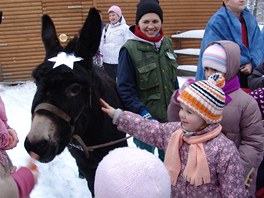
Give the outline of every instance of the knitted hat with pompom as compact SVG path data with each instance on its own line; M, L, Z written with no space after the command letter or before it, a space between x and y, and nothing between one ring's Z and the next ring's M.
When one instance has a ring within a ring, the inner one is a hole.
M171 185L170 178L168 172L163 163L160 159L151 153L137 148L127 147L119 148L112 151L107 155L103 159L99 164L96 171L95 180L95 197L98 198L170 198L171 190Z
M188 86L183 90L181 92L178 98L177 98L179 102L184 104L204 119L208 124L212 124L220 122L222 118L222 114L225 103L225 94L221 88L225 85L225 80L221 73L215 73L208 78L208 80L198 81Z

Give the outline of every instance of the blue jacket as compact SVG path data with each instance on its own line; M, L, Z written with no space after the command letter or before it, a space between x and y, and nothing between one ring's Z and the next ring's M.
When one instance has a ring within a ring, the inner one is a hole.
M253 69L257 66L263 61L264 55L263 38L257 22L254 16L250 12L246 7L242 12L242 15L246 23L248 39L249 47L247 48L242 42L241 28L241 24L238 18L230 11L223 5L210 19L207 24L201 46L201 48L196 76L196 80L200 80L205 79L203 70L202 65L202 56L205 49L207 45L214 41L224 40L228 40L233 41L239 45L241 50L240 65L242 65L252 62Z

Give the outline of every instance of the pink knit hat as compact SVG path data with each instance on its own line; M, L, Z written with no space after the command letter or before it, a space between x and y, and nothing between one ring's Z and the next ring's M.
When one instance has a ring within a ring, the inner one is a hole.
M96 198L170 198L171 190L171 183L170 178L168 172L163 163L160 159L151 153L147 151L136 148L130 147L124 147L122 148L118 148L112 151L107 155L103 159L99 164L96 171L95 180L95 186L94 186Z
M223 73L226 73L226 66L227 62L226 60L227 58L226 53L223 47L220 45L216 43L215 44L208 46L205 50L202 57L202 65L204 69L206 67L211 68Z
M113 12L115 12L120 18L122 16L122 12L119 6L115 5L114 5L110 7L108 11L108 13Z

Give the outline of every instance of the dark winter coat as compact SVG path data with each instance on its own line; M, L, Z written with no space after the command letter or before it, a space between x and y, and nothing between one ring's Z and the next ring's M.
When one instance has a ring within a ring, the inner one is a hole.
M263 63L261 64L257 67L257 68L253 70L252 74L248 77L248 85L251 91L252 89L252 91L258 88L260 88L264 87L264 63Z

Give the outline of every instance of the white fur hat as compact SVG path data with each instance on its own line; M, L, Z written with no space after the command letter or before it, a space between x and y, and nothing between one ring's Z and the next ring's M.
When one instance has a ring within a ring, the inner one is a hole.
M170 178L168 172L163 163L159 158L145 150L129 147L124 147L122 148L118 148L112 151L100 162L96 172L95 179L95 197L98 198L170 198L171 190L171 185Z

